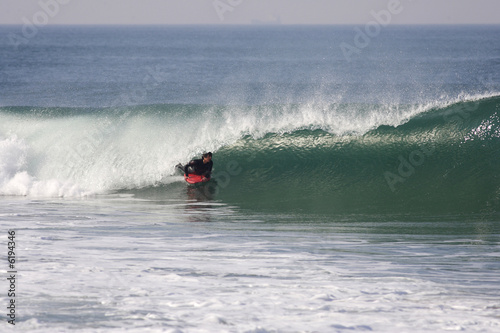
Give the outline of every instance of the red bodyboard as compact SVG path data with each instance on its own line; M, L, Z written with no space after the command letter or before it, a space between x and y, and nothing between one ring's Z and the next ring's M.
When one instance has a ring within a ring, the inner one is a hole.
M205 180L203 180L203 176L194 174L187 174L189 175L184 174L184 179L190 184L194 184L206 182L210 180L210 178L205 178Z

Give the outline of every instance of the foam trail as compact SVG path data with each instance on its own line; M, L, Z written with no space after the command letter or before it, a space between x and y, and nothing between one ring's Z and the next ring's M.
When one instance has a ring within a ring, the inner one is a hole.
M16 136L12 136L7 138L0 138L0 161L3 161L0 165L0 195L24 196L47 197L80 197L90 195L91 193L82 189L78 185L68 181L63 182L57 179L39 180L29 174L27 170L27 156L28 146L20 139Z

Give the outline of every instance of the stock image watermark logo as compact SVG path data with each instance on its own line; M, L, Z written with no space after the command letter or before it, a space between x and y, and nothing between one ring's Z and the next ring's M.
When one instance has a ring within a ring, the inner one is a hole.
M25 45L38 34L40 29L49 24L50 20L57 16L60 12L61 6L69 3L73 0L40 0L38 3L40 9L32 15L31 19L25 16L21 18L23 23L20 33L8 33L9 44L13 46L17 49L20 45Z
M352 44L347 42L343 42L340 44L340 48L346 60L350 62L353 55L360 54L362 49L364 49L370 45L372 39L377 37L381 32L383 27L387 27L392 21L393 17L403 12L404 8L400 0L389 0L385 9L377 11L371 9L370 14L374 20L367 22L363 29L359 27L355 27L354 30L356 33ZM403 0L410 2L413 0Z
M406 180L416 172L417 168L423 165L427 158L433 154L436 148L435 143L431 142L425 145L423 144L417 149L413 151L407 156L399 155L398 158L398 163L397 172L386 171L383 175L388 185L392 192L396 192L396 184L405 182ZM442 118L446 124L450 124L459 126L464 124L472 117L471 115L478 110L481 104L482 98L474 100L466 99L461 101L459 107L453 109L448 112L443 113ZM487 91L491 91L496 89L497 84L492 74L480 76L477 79L479 87ZM467 141L467 135L463 138ZM500 108L498 105L496 109Z
M221 22L225 19L224 15L229 12L233 12L235 8L243 3L243 0L213 0L212 4Z
M243 169L237 161L231 159L225 166L225 170L215 171L212 176L215 181L207 183L202 189L202 193L207 199L212 198L218 194L220 190L228 186L231 180L231 177L239 175L243 170Z
M423 165L427 158L431 156L434 153L435 149L434 143L431 142L425 145L422 144L419 148L412 151L407 156L399 155L398 158L398 163L397 172L386 171L383 175L388 185L392 192L396 192L396 184L405 182L406 180L416 172L417 168ZM470 113L476 111L479 107L479 101L474 101L463 105L459 110L452 113L445 113L442 118L448 123L462 124L465 121L470 117Z
M7 312L7 322L11 325L16 325L16 307L19 303L16 303L16 283L17 279L16 256L17 251L16 246L16 230L8 230L7 255L8 263L8 267L7 271L8 277L6 278L8 287L7 292L8 299Z
M407 178L411 176L415 173L417 168L423 165L426 160L426 158L432 155L436 147L428 145L430 146L422 146L418 149L413 150L408 156L399 155L398 159L399 163L397 170L397 174L389 171L384 172L384 177L386 181L392 192L396 192L396 184L405 182Z
M446 113L443 115L443 119L447 122L458 124L461 124L471 117L471 113L475 111L479 108L479 101L474 101L476 102L466 103L465 105L461 106L459 110L456 112L450 113Z
M398 158L397 174L386 170L383 175L388 185L392 192L396 192L396 184L405 182L407 179L415 173L417 168L423 165L427 157L429 157L435 152L435 143L430 142L425 145L422 144L418 149L414 150L407 156L399 155ZM471 118L471 114L478 110L481 103L481 99L474 101L466 101L457 109L447 112L442 115L443 119L447 124L462 125ZM481 129L487 126L483 124L477 129ZM469 139L468 138L467 134L464 139L465 140Z

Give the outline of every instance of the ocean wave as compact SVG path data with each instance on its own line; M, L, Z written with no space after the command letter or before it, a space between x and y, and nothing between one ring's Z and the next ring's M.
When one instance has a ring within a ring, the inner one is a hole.
M485 207L498 204L500 184L498 178L500 125L499 116L500 97L496 95L483 96L465 96L424 105L396 105L333 104L234 106L204 105L156 105L98 109L64 108L5 107L0 109L0 195L61 196L75 197L126 190L134 191L164 183L163 191L169 191L171 183L176 181L173 167L206 151L213 151L216 169L219 175L217 198L238 204L262 208L353 211L375 209L437 211L441 210L478 211ZM228 164L240 172L227 173Z
M216 158L225 164L239 160L243 170L223 192L225 198L245 204L268 209L325 211L352 212L380 211L457 212L480 212L486 209L500 208L500 188L499 172L500 158L500 100L497 96L448 104L443 107L433 107L396 126L383 125L361 134L337 135L321 130L304 129L284 134L270 133L259 139L247 136L231 146L223 147Z

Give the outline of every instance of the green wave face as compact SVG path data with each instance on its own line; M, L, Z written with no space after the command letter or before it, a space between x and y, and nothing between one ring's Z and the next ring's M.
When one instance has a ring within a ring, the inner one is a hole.
M443 108L435 108L416 116L400 126L381 126L362 135L347 135L339 136L320 130L300 130L284 134L268 134L259 140L248 136L219 150L217 156L220 176L223 180L217 190L219 198L250 208L326 213L444 213L476 213L499 208L500 188L500 98L492 98L484 100L455 103ZM224 166L231 166L225 171Z

